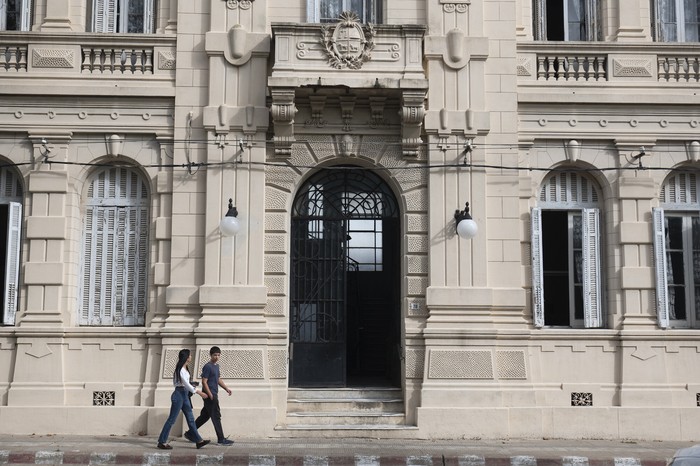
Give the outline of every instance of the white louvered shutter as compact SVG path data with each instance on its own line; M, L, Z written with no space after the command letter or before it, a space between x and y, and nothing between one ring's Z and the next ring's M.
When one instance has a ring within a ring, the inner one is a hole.
M86 210L85 227L83 245L83 257L81 265L81 280L82 282L80 290L80 325L93 325L91 311L94 298L93 276L95 263L95 243L98 242L96 227L97 220L97 209L90 205Z
M32 0L22 0L21 7L21 12L20 31L29 31L31 27L32 4Z
M583 290L584 312L584 326L587 328L601 328L602 320L601 290L599 215L599 209L583 209L583 239L582 243L583 255Z
M319 22L320 0L307 0L307 21L310 23L315 23Z
M17 307L20 255L21 235L22 213L22 205L19 203L11 202L8 207L8 223L7 234L5 276L3 324L8 325L14 325Z
M667 276L667 265L665 235L665 221L664 210L660 208L653 208L654 245L655 270L656 276L656 297L658 325L662 328L669 328L669 323L668 281Z
M154 5L154 0L144 0L144 29L143 33L149 34L153 33L154 29L155 18Z
M533 208L531 212L531 245L532 279L533 320L536 327L540 328L544 326L544 308L543 281L542 258L542 233L541 208Z
M116 2L119 0L93 0L93 32L112 33L116 32Z
M103 171L94 178L88 195L90 204L87 208L86 214L81 303L81 325L99 325L130 326L143 324L145 319L147 295L148 251L148 193L145 183L136 172L122 168L114 168Z
M535 23L534 40L538 40L542 41L547 40L546 13L546 0L534 0L535 12Z

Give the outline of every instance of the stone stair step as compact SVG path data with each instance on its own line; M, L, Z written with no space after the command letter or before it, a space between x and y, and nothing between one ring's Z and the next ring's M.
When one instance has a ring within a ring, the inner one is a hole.
M287 425L303 424L312 425L398 425L405 423L405 416L401 413L379 413L331 412L299 412L297 413L287 413Z
M401 389L391 388L344 388L330 389L326 388L320 389L288 389L288 400L297 399L364 399L383 400L402 399L403 395Z
M326 411L339 412L356 412L365 413L369 412L376 413L404 413L404 407L403 400L397 399L378 400L374 399L315 399L296 399L288 400L287 409L287 413L308 412L322 412Z
M359 431L363 430L372 431L378 430L399 431L416 431L419 429L415 426L411 426L399 424L327 424L323 425L309 424L292 424L288 425L278 426L274 429L277 431L289 430L298 431L302 431L306 430L311 431L340 430L346 430Z

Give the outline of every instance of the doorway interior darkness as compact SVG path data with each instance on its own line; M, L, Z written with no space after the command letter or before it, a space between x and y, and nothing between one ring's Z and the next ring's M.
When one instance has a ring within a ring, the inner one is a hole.
M386 183L375 172L357 167L343 166L322 169L309 179L295 197L292 214L292 240L290 298L290 385L294 387L398 386L400 374L400 222L396 199Z

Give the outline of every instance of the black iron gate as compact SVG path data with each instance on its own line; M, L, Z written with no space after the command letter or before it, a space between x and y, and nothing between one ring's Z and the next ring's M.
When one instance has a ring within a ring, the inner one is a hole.
M337 167L333 170L323 170L312 177L296 196L293 208L291 256L290 347L290 385L295 386L342 386L346 385L347 365L348 302L357 303L358 299L348 299L348 276L364 272L385 272L383 250L383 222L390 218L393 225L398 214L395 198L381 178L367 170L349 167Z

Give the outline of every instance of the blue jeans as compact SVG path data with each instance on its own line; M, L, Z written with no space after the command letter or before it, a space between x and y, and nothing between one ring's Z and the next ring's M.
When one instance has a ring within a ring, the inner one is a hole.
M167 442L170 431L179 414L180 410L183 412L190 431L193 433L198 442L203 441L197 430L189 398L188 393L183 387L176 387L171 396L171 407L169 416L165 423L158 439L158 443L166 444Z

